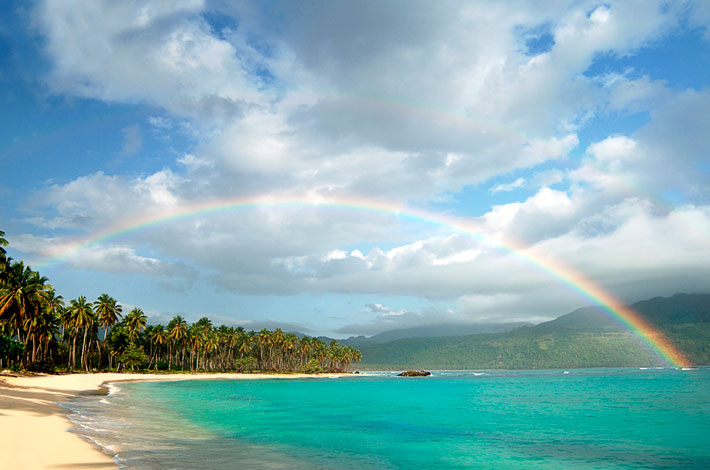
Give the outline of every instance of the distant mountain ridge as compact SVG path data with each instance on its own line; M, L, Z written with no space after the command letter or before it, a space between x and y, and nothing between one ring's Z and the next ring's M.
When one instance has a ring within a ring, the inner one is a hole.
M340 340L340 343L356 347L362 344L379 344L409 338L458 336L491 333L503 333L524 326L532 326L532 323L524 322L511 322L509 323L486 323L460 324L452 323L448 324L420 326L402 329L389 330L369 337L363 336L354 336L346 339Z
M630 306L633 310L651 323L658 326L687 323L699 323L710 322L710 294L693 294L679 293L669 297L655 297L651 299L637 302ZM584 307L562 316L554 320L536 325L538 329L554 328L558 327L591 330L624 330L625 328L612 317L597 307Z
M638 341L637 337L610 315L595 307L584 307L551 321L532 326L523 326L506 332L451 336L408 337L385 342L361 342L355 345L364 355L360 368L387 369L422 368L437 369L518 368L546 368L644 366L663 365L659 358ZM710 294L681 294L665 298L657 297L635 303L631 308L656 327L696 364L710 364Z

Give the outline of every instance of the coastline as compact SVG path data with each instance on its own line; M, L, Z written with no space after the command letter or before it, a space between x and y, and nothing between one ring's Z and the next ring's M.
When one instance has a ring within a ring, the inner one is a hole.
M109 383L133 381L170 381L220 379L245 380L266 379L290 379L344 376L356 376L352 374L325 374L321 375L299 374L252 374L230 373L158 374L132 373L93 373L85 374L22 376L0 376L0 418L2 422L0 429L0 453L3 457L2 468L41 469L74 469L78 468L105 469L119 469L113 458L107 454L97 445L70 431L73 426L68 417L69 411L59 403L98 393Z

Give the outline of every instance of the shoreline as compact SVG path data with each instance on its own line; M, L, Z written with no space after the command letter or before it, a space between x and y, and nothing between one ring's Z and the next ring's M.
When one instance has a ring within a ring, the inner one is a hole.
M3 457L5 468L40 469L70 469L83 468L116 470L120 466L99 445L72 431L74 425L69 418L69 410L59 404L84 396L107 392L111 383L149 381L216 380L223 379L238 380L324 378L345 376L357 378L357 374L348 373L315 375L311 374L262 374L227 373L161 374L129 373L90 373L81 374L22 376L0 376L0 452Z

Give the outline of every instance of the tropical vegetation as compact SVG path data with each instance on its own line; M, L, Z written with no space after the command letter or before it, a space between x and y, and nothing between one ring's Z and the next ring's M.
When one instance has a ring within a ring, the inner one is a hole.
M32 370L165 370L222 372L227 371L302 371L310 373L347 371L363 357L358 350L333 340L327 343L318 339L275 330L247 331L242 327L215 325L206 316L191 324L178 314L166 324L149 325L145 311L137 307L124 315L122 304L104 292L94 302L82 296L66 301L49 283L48 279L24 264L8 257L5 248L8 244L4 232L0 231L0 368L11 367Z

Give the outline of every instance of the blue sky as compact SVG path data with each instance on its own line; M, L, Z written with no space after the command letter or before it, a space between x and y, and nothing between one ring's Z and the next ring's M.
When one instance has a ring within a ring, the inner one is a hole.
M107 292L128 307L141 306L156 323L180 313L192 321L206 314L216 321L254 327L278 325L308 333L346 336L435 323L538 321L556 317L588 302L545 274L484 239L517 239L531 251L573 267L623 301L631 302L657 295L710 290L710 157L706 149L710 126L710 7L706 1L659 1L451 2L367 3L184 1L6 2L0 25L0 186L0 226L11 243L8 253L37 267L66 298ZM83 240L150 215L158 217L215 200L265 198L336 202L347 200L425 211L476 227L483 241L441 225L420 223L390 214L305 204L197 214L95 243L56 262L47 261Z

